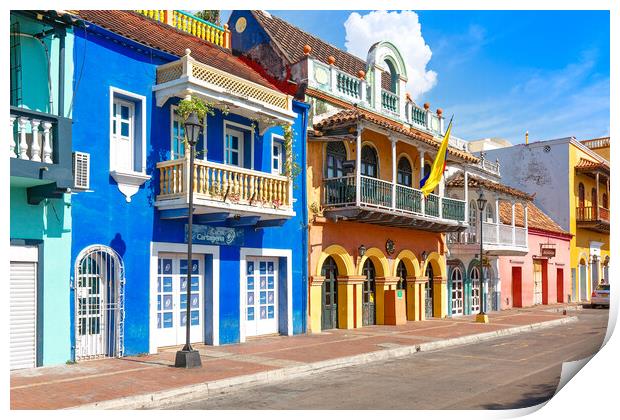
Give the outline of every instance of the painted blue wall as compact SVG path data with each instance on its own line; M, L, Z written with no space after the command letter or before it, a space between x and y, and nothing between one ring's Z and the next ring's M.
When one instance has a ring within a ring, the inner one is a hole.
M160 108L156 106L152 87L155 82L156 66L177 58L131 42L91 24L87 33L76 29L74 53L76 73L73 117L74 125L74 150L91 153L90 186L92 192L82 192L75 195L73 201L74 222L73 227L72 265L80 251L93 244L109 245L123 257L125 269L125 355L149 352L149 287L150 241L184 243L184 229L186 220L161 220L154 204L158 188L158 174L155 167L157 162L170 159L170 107L179 100L170 100ZM295 134L293 152L303 170L296 178L293 191L295 216L282 226L262 229L246 228L243 247L293 249L293 325L295 333L305 332L306 268L306 219L307 205L305 201L305 141L307 105L294 102L294 111L299 114L293 127ZM128 204L109 173L110 157L109 123L110 113L110 85L146 97L146 174L152 176L131 199ZM240 246L222 246L220 252L220 343L225 344L239 342ZM208 160L221 163L223 159L223 133L224 119L251 126L250 120L231 113L225 116L218 111L207 119L207 138ZM270 129L262 136L256 134L254 168L271 172L271 134L282 129L276 127Z

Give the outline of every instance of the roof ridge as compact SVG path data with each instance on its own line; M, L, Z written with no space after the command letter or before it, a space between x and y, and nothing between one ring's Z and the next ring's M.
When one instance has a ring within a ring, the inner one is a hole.
M275 19L292 28L298 31L307 35L315 40L320 43L326 45L363 63L367 64L366 60L351 53L337 47L332 44L325 41L321 39L315 35L300 28L277 16L270 13L269 17L265 16L262 12L262 10L252 10L252 14L260 12L265 18L270 19ZM263 28L269 32L260 21L259 22ZM279 49L283 50L281 46L278 43ZM284 50L283 52L288 56ZM272 35L272 40L274 38Z

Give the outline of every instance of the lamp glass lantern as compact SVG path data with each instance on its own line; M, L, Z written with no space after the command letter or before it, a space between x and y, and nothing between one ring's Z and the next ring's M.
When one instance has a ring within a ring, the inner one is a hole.
M358 247L358 255L361 257L365 256L366 248L363 244Z
M191 146L195 146L198 141L202 127L197 115L195 112L191 112L184 124L185 131L187 140Z

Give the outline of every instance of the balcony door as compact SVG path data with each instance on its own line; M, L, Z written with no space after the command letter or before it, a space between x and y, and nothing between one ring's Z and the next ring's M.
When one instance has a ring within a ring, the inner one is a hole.
M377 154L374 148L368 145L363 145L361 152L361 175L373 178L378 178L378 161Z
M342 141L338 141L336 142L328 142L326 149L326 157L325 174L326 178L335 178L343 176L343 163L346 159L346 149Z

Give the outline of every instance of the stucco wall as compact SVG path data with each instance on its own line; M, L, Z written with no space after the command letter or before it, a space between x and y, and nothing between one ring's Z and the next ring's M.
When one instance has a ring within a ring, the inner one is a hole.
M27 204L26 188L10 186L10 239L43 240L43 255L39 256L40 261L39 270L43 269L43 284L39 284L38 297L39 318L43 323L38 325L38 351L42 356L42 365L61 364L70 359L70 306L69 293L71 235L71 195L66 194L63 199L46 199L38 205Z
M533 257L540 254L540 244L556 244L556 256L547 261L548 303L557 303L557 268L563 269L563 277L562 284L564 285L563 302L568 302L568 296L572 293L570 287L570 240L542 233L534 233L530 230L528 236L528 243L529 253L523 257L507 256L499 257L499 263L501 282L502 309L512 308L514 299L513 294L512 267L522 267L522 307L533 306L534 290L534 266ZM542 270L546 269L543 263Z
M502 183L532 194L536 193L535 204L555 221L564 229L568 231L570 226L569 198L570 194L569 183L569 157L568 140L554 141L515 145L515 146L486 151L486 158L492 161L499 158ZM545 146L549 146L549 151L545 153Z
M152 89L155 79L156 66L176 58L153 51L136 51L132 43L92 26L87 36L78 30L75 51L76 66L83 66L79 91L74 108L74 149L91 154L91 192L82 192L76 195L73 208L75 219L72 259L73 264L79 252L89 245L100 244L110 246L118 252L124 260L126 281L125 292L125 354L149 352L149 271L151 242L185 243L184 232L186 220L162 220L154 206L159 187L158 171L155 163L170 159L170 106L177 101L172 100L160 107L156 106ZM305 189L305 105L294 102L294 109L299 115L293 126L294 134L293 153L302 171L294 180L293 205L296 215L282 226L262 229L244 228L244 247L290 249L293 255L292 268L293 332L302 333L305 327L306 266L305 251L305 219L307 204L302 193ZM110 85L146 97L146 173L153 177L144 184L128 203L110 174ZM239 342L240 261L240 246L221 246L220 251L220 344ZM218 111L207 119L207 158L220 163L223 157L223 128L225 119L251 126L253 122L232 113L225 116ZM263 136L255 135L254 169L270 171L271 159L271 135L275 132L281 134L281 128L270 128ZM122 45L114 39L122 40L127 45Z

